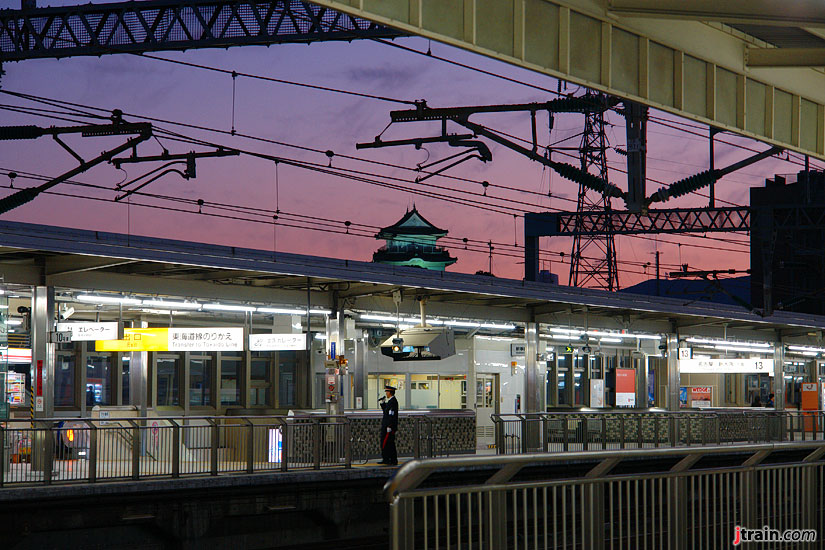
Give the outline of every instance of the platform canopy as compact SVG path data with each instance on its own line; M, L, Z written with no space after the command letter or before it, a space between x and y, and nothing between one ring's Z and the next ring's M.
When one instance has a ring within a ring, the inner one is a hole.
M825 6L819 0L731 0L723 2L707 0L520 0L312 0L316 3L413 34L425 37L644 104L719 128L825 160Z

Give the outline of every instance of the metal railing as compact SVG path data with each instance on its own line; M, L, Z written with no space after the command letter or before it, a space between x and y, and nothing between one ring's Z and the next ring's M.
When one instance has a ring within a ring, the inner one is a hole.
M735 526L761 530L765 525L780 532L790 529L820 530L819 537L825 534L825 497L821 489L825 476L825 445L815 442L744 445L560 453L511 456L483 456L415 461L405 464L384 489L391 506L390 546L392 550L453 548L494 549L636 550L647 549L683 550L729 548L736 537ZM756 548L822 548L820 542L760 545ZM465 486L443 481L470 471L477 477ZM431 487L423 486L432 475L437 480Z
M638 411L561 412L494 415L496 454L518 454L536 452L548 452L697 446L784 441L825 440L825 411L759 411L737 409L729 411L706 411L664 412Z
M122 480L139 480L156 478L288 471L299 469L351 468L354 450L360 461L380 455L377 430L369 430L370 437L354 437L353 432L369 415L344 415L334 416L313 414L292 416L164 417L131 418L39 419L33 423L27 419L12 419L0 426L0 486ZM423 458L445 454L433 426L437 419L425 416L401 414L401 418L413 432L404 436L413 439L411 457ZM450 418L448 413L439 417Z

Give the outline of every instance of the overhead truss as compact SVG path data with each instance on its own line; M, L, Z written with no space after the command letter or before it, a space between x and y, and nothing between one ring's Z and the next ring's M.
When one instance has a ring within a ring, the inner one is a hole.
M29 59L200 48L339 40L370 38L394 38L404 34L367 20L303 1L288 0L145 0L144 1L0 11L0 61L17 61Z

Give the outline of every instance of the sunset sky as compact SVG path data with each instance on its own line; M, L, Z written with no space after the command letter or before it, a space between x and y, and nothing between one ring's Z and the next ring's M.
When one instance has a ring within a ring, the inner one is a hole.
M171 173L145 187L144 192L189 200L184 202L134 195L130 204L113 202L118 184L158 167L160 163L124 165L125 172L103 164L73 180L104 187L108 190L60 184L54 192L105 199L96 201L65 196L41 196L2 219L205 242L368 261L380 243L372 237L378 227L394 224L413 203L426 218L458 239L445 243L458 262L449 271L473 272L488 269L487 241L494 242L493 274L503 277L522 279L522 230L520 212L550 209L574 210L577 185L506 149L488 142L493 162L468 161L445 173L456 178L434 177L422 182L442 189L416 184L413 168L458 152L445 145L356 150L355 143L372 141L389 123L389 110L410 108L403 104L241 77L235 81L234 126L236 133L269 141L232 135L233 81L227 74L127 54L5 63L0 89L109 110L120 108L131 122L142 116L165 120L154 127L228 147L327 166L331 163L324 151L332 150L331 168L357 170L361 179L401 186L401 191L281 163L246 155L197 161L197 179L187 180ZM409 101L423 99L432 107L548 101L556 95L374 41L156 53L152 56L228 70ZM656 248L662 252L663 273L683 263L702 269L748 268L747 235L715 235L711 236L616 237L622 287L646 280L643 264L651 261L650 276ZM662 186L708 168L708 139L651 122L648 127L648 194ZM0 197L9 193L7 172L16 171L15 189L39 184L30 174L53 177L77 165L75 160L49 137L28 141L5 141L0 148ZM557 90L557 80L423 39L399 39L397 44L478 68L550 90ZM794 163L769 159L728 176L717 185L717 198L741 205L748 203L748 189L776 173L796 173L801 168L798 154ZM66 109L0 93L0 124L71 125L75 123L7 110L11 106L62 111ZM546 115L539 115L539 144L554 143L581 132L583 117L576 115L557 116L552 134L548 134ZM470 119L529 140L529 116L494 114ZM564 252L564 264L556 253L543 266L567 281L570 239L542 240L542 251ZM87 160L126 138L83 138L74 134L64 139ZM437 135L439 123L394 124L382 136L385 140ZM160 154L162 145L172 153L209 149L178 142L157 131L157 137L139 146L140 155ZM717 144L716 167L723 167L752 153L727 145ZM610 146L625 147L623 119L611 113ZM416 194L415 190L474 201L481 209ZM667 207L699 206L708 200L694 195L666 203ZM718 138L763 151L765 145L722 133ZM626 175L613 169L610 181L626 189ZM611 168L624 168L624 158L611 151ZM214 133L170 124L176 122L220 130ZM688 121L691 131L706 135L707 129ZM673 116L651 111L653 117L677 121ZM202 214L190 201L204 199ZM578 136L559 145L578 146ZM279 209L279 225L272 226L274 210ZM345 155L392 166L341 158ZM576 160L556 155L555 159L577 164ZM274 144L271 140L321 152ZM94 120L76 115L68 118L90 122ZM491 183L484 197L481 181ZM460 239L470 238L465 251Z

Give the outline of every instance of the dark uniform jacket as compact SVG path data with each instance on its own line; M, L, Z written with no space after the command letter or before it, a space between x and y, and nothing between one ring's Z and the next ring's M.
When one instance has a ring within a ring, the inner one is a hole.
M383 415L381 427L382 432L386 432L387 427L391 428L393 433L397 432L398 426L398 402L395 396L392 396L387 402L381 402L381 407L383 411Z

